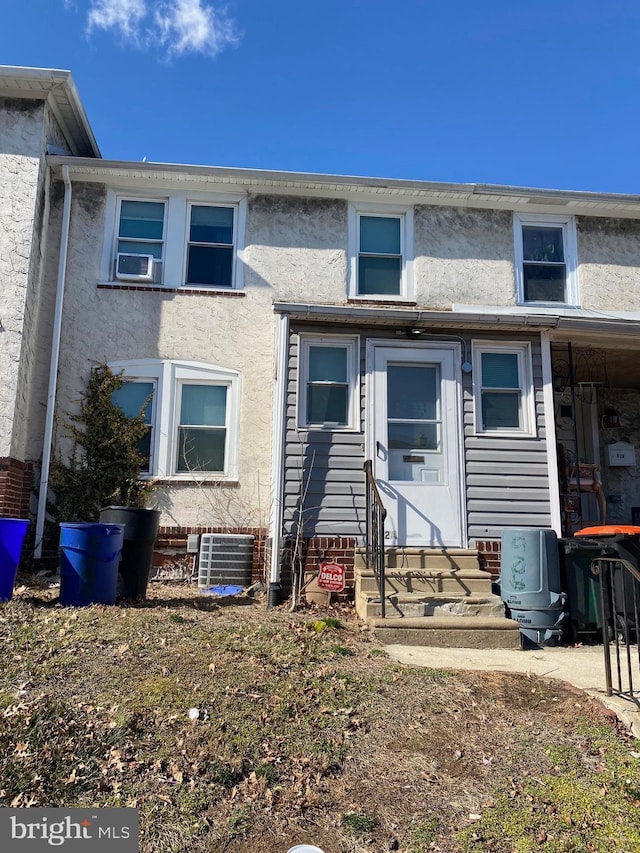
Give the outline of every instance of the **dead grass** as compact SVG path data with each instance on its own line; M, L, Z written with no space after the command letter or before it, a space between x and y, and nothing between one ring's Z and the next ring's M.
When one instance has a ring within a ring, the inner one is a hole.
M535 678L494 673L451 673L402 667L388 659L347 607L291 615L283 609L267 611L263 602L244 599L219 600L198 594L194 587L152 584L148 601L138 606L60 609L55 590L25 586L0 611L0 648L3 664L0 682L0 805L135 806L140 809L142 853L271 853L307 841L330 853L449 851L640 851L638 746L584 695Z

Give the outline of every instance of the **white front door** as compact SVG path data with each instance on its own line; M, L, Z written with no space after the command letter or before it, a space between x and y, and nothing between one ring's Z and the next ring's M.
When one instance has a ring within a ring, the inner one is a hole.
M387 512L385 531L387 544L402 546L463 546L461 478L459 351L457 346L419 344L391 345L372 343L370 357L372 372L372 408L370 450L376 481Z

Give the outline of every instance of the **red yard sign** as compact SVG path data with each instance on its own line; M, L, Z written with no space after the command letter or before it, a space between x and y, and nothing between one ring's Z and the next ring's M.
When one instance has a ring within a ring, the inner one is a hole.
M345 566L334 562L323 562L320 566L320 570L317 579L317 585L321 588L334 592L339 592L343 590L345 586L345 582L346 570Z

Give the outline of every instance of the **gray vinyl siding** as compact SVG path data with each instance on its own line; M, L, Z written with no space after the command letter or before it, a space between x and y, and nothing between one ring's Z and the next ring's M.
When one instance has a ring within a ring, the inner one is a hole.
M303 493L302 536L363 536L365 528L365 496L363 467L365 459L365 404L366 346L368 338L398 340L394 329L356 329L344 325L329 327L294 325L290 337L287 397L284 493L284 524L287 535L295 533L301 516L300 507ZM463 361L471 359L471 343L474 338L506 343L514 339L531 341L537 437L496 437L475 435L473 405L472 374L462 374L464 450L464 470L461 476L466 502L468 536L470 540L499 538L503 527L547 527L551 525L542 386L541 354L539 340L534 336L511 336L483 331L477 334L452 335L436 334L433 341L453 340L463 344ZM307 334L360 335L360 422L356 430L311 430L297 429L298 331ZM421 340L429 340L428 331Z
M290 340L287 397L284 491L284 526L286 535L295 535L302 523L302 536L363 536L365 531L364 446L362 389L360 393L359 429L349 431L341 429L297 429L298 334L293 332ZM354 334L350 328L331 329L312 327L303 329L307 334ZM360 345L360 376L364 375L363 367L364 351Z
M464 422L466 477L466 496L468 535L470 540L499 538L502 529L512 527L550 527L551 523L547 453L542 384L541 347L538 337L530 337L532 354L532 370L535 400L536 437L520 437L506 438L475 434L472 378L470 374L463 376ZM484 340L493 340L506 342L509 338L483 333L474 337ZM523 342L527 337L517 335L513 338Z

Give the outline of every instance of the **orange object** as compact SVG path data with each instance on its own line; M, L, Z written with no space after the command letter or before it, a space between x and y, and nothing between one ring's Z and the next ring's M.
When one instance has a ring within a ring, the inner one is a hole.
M599 526L584 528L574 533L574 537L589 536L612 536L617 534L636 535L640 535L640 526L626 525L607 525L603 526Z

